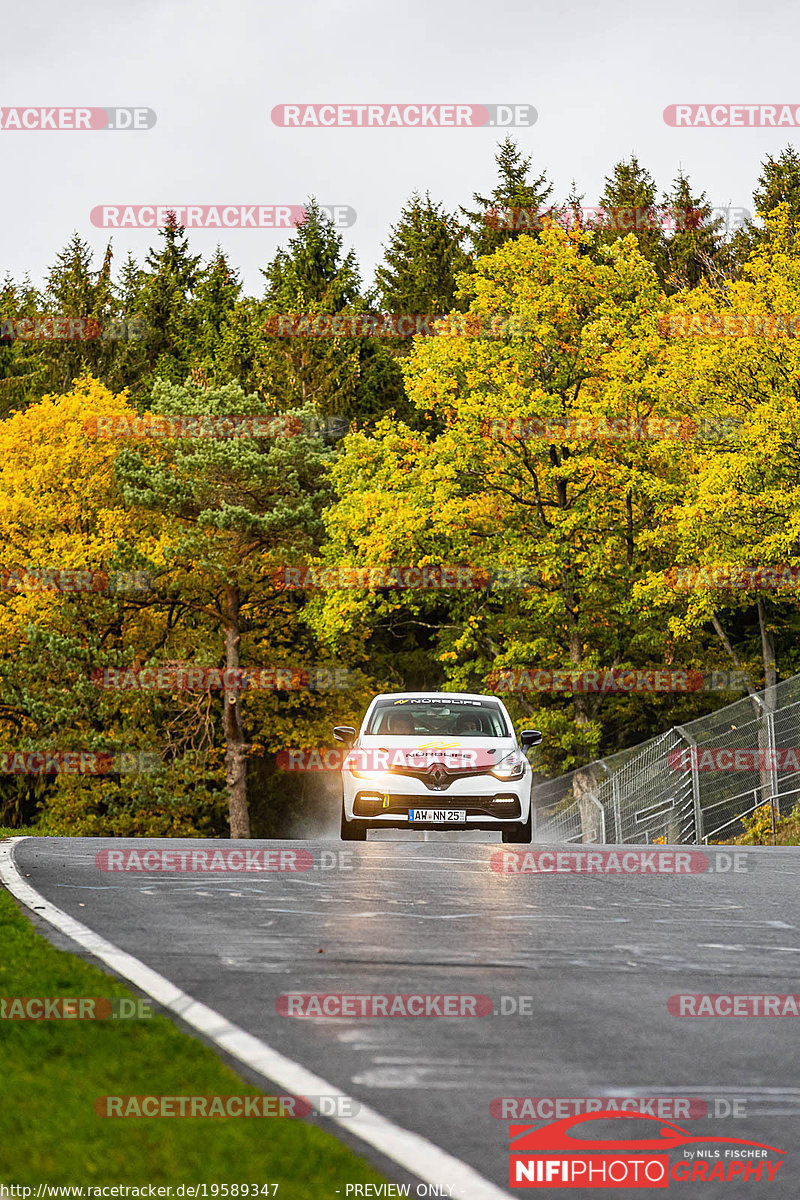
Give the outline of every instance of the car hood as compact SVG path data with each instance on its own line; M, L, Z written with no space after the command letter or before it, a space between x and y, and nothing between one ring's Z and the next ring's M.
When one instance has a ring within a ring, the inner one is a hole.
M360 736L356 744L358 747L391 749L398 748L428 751L466 750L473 749L493 750L496 756L510 753L517 745L513 738L504 738L444 736L429 735L421 736L379 734Z
M494 766L516 749L516 742L510 738L488 738L412 736L394 735L370 735L360 738L350 753L356 757L362 755L374 766L380 766L383 761L383 756L376 761L376 755L386 752L386 769L422 769L437 762L452 770L477 770Z

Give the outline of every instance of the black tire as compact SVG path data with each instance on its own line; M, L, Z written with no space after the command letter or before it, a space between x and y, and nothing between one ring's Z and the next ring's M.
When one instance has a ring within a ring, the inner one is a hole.
M352 822L347 819L343 805L341 813L340 836L342 840L351 841L366 841L366 826L357 822Z
M526 822L502 831L502 842L508 844L530 844L532 840L532 805Z

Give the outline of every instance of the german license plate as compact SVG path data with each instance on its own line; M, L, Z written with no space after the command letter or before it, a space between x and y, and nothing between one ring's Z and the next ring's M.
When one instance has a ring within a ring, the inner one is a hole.
M466 823L466 810L447 809L443 810L433 809L410 809L408 816L409 822L440 823Z

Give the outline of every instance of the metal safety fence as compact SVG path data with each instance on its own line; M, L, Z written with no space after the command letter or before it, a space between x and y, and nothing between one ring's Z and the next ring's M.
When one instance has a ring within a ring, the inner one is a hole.
M559 778L533 783L533 840L608 843L705 843L729 840L746 831L742 820L767 803L773 816L787 816L800 800L800 678L799 674L764 691L750 695L707 716L674 728L646 742L586 765Z

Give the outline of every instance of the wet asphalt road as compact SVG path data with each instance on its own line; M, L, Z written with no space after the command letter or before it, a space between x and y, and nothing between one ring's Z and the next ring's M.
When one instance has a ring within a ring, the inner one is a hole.
M345 847L333 841L249 842L248 847L309 850L314 868L294 873L109 873L97 869L95 855L105 849L233 849L239 842L31 838L16 846L15 862L28 883L56 905L248 1031L405 1128L418 1132L504 1188L508 1179L508 1124L490 1114L490 1101L500 1097L602 1097L611 1094L739 1100L743 1118L676 1120L693 1133L744 1138L776 1145L789 1153L773 1184L671 1184L688 1196L800 1196L800 1060L797 1018L682 1018L669 1014L666 1000L675 993L800 993L800 848L749 850L743 872L687 875L506 874L490 869L491 858L507 848L488 842L381 840ZM483 994L491 997L495 1014L482 1017L381 1018L289 1018L276 1012L276 999L287 992ZM57 945L67 942L41 926Z

